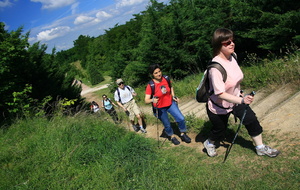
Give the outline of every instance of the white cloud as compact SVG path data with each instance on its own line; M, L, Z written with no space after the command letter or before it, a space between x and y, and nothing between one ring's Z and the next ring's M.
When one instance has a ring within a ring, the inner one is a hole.
M91 21L95 19L94 17L90 17L82 15L77 17L76 18L74 22L75 25L83 24Z
M116 6L117 8L121 7L130 6L142 3L142 2L149 1L147 0L117 0Z
M63 50L72 48L73 44L71 43L72 44L62 43L64 44L55 45L56 49L59 50Z
M53 29L43 31L37 34L37 40L40 41L48 41L65 35L71 31L71 28L67 26L59 26L61 27L51 28Z
M42 5L42 9L54 9L70 5L76 2L76 0L30 0L33 2L40 2Z
M72 4L71 8L73 16L75 14L76 14L78 6L79 6L79 2Z
M100 11L96 13L97 20L96 21L100 22L107 19L112 17L113 15L106 13L108 12L102 11Z
M36 38L34 37L29 37L28 42L32 43L36 42Z
M8 7L12 5L13 4L9 1L11 0L3 0L5 1L0 1L0 7Z
M132 18L132 14L140 12L141 10L145 10L145 8L149 0L114 0L119 7L115 4L98 10L96 6L91 10L79 13L79 8L83 9L86 4L78 3L82 1L76 0L75 3L69 5L70 7L68 13L73 12L67 16L63 15L58 17L55 21L31 29L31 36L29 40L32 43L39 41L48 45L47 52L51 53L51 48L56 47L57 51L68 49L73 47L73 41L77 39L79 35L83 35L96 36L102 35L108 28L112 28L116 24L123 24ZM56 0L30 0L43 3L43 1L46 6L46 2L53 2ZM92 1L100 1L98 0L83 0L91 4L92 4ZM167 1L169 0L159 0L161 1ZM72 1L66 0L64 0L70 2ZM61 2L61 0L56 1Z

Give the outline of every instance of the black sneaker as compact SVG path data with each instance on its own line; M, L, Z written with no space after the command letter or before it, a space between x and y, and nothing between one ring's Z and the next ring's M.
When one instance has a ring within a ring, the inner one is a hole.
M171 142L175 145L179 145L181 143L176 139L178 138L175 137L171 138Z
M181 135L182 142L183 141L187 143L190 143L191 142L191 138L185 134Z
M136 125L132 125L133 128L136 133L137 131L138 133L139 129Z

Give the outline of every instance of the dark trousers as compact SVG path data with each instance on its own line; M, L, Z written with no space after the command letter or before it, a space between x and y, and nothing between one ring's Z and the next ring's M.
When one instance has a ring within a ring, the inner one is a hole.
M113 106L112 108L108 110L106 108L105 110L112 118L114 121L115 122L119 121L116 111Z
M245 104L239 104L233 108L233 111L225 115L220 115L212 113L208 108L206 104L206 108L209 119L212 124L212 127L209 139L213 141L215 141L219 140L223 138L228 125L228 121L230 114L232 114L241 120L242 117L244 113L246 106ZM249 107L248 106L247 110L243 123L245 126L247 130L249 135L254 137L262 133L264 131L263 130L253 110Z

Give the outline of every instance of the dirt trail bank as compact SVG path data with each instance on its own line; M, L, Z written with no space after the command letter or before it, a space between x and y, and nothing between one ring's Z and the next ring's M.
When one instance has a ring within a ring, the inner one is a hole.
M300 137L300 91L294 91L295 88L290 85L285 85L271 93L269 93L262 91L258 91L255 96L255 100L251 106L256 113L260 121L266 135L271 134L282 141L282 144L288 143L290 138L297 138L299 143ZM194 99L191 98L187 99L181 99L179 105L180 109L184 115L193 114L197 117L207 119L205 109L205 105L197 102ZM105 85L94 88L90 88L82 83L82 90L81 94L88 102L93 100L99 103L103 99L92 92L98 91L97 90L108 87ZM196 148L198 151L202 151L203 147L201 142L203 139L197 134L188 133L192 140L191 144L182 143L178 146L187 146ZM160 121L157 126L157 123L152 124L148 124L147 129L148 133L143 135L147 137L157 139L157 127L159 128L158 132L161 132L163 128ZM151 105L142 107L142 111L145 113L151 113ZM165 139L160 137L161 144ZM280 145L277 145L277 148L281 148Z

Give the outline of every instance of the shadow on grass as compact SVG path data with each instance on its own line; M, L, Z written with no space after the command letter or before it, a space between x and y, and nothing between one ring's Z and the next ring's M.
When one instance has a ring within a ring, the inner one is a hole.
M179 138L180 140L180 135L181 133L179 129L178 124L177 122L170 122L172 128L175 135L177 135ZM163 130L161 131L159 136L162 138L165 138L169 140L169 141L171 140L169 136L165 133L165 129L161 129ZM162 122L160 121L159 121L160 123Z
M221 146L225 148L228 148L232 142L236 133L237 132L233 129L229 128L228 127L223 137L217 141L215 142L216 148L216 149L220 147ZM205 122L197 136L195 138L195 142L199 142L204 143L204 142L209 136L212 125L211 124L208 120L207 122ZM237 144L244 148L246 148L256 152L252 141L246 139L241 135L249 135L246 133L242 134L241 129L236 139L235 140L234 144ZM207 150L203 150L204 152Z

